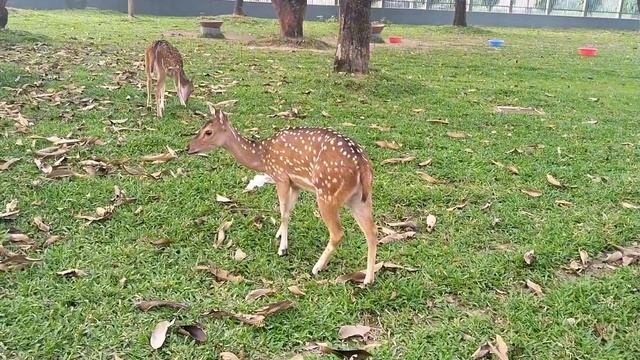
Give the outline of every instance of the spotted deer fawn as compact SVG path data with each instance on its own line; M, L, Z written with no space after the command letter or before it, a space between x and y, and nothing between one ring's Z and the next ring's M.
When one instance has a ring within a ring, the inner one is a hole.
M154 72L157 78L155 98L156 96L156 104L157 116L161 118L164 109L165 83L167 74L171 77L175 83L178 96L181 105L185 106L193 90L193 85L185 76L182 57L177 49L171 45L168 41L162 40L157 40L145 50L145 67L147 86L147 106L151 107L151 97L152 75Z
M364 151L350 139L329 129L315 128L290 128L281 131L270 138L260 141L250 141L241 136L232 126L224 112L211 108L211 117L191 141L188 148L188 154L204 153L218 147L222 147L231 153L240 164L254 170L267 173L274 179L280 204L281 224L276 236L280 238L279 255L285 255L288 247L288 226L290 215L301 189L307 190L315 193L321 217L329 230L330 238L328 244L312 270L314 276L326 267L330 257L340 243L344 235L339 214L340 208L346 204L366 237L368 247L367 266L364 284L371 284L374 280L374 270L377 246L377 229L373 219L372 206L372 188L373 172L372 167Z

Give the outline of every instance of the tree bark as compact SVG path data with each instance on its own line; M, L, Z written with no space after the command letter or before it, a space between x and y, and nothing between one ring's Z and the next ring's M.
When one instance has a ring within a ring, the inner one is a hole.
M303 23L307 4L307 0L272 0L272 4L278 17L281 29L281 35L286 38L293 39L301 39L303 36Z
M235 3L235 5L233 15L238 16L245 16L245 14L243 10L243 0L236 0Z
M456 26L460 26L465 27L467 26L466 17L466 0L455 0L455 9L453 25Z
M0 29L4 29L6 27L8 20L8 11L6 8L6 4L7 0L0 0Z
M341 0L340 5L340 26L338 42L334 63L334 71L341 72L368 74L369 68L371 27L370 20L371 4L371 0Z
M135 17L134 12L134 0L128 0L128 15L130 19L131 19Z

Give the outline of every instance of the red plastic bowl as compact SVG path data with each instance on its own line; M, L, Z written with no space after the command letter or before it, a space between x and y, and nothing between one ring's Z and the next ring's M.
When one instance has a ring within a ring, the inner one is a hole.
M397 36L390 36L388 39L390 43L401 43L401 37Z
M580 48L578 49L578 53L582 56L590 56L588 57L596 56L597 52L597 50L596 48L592 48L584 47L585 48Z

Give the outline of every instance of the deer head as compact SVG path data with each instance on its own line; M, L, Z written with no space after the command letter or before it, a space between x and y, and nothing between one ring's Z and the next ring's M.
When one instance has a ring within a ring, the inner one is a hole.
M187 79L183 77L179 79L178 94L179 100L181 104L181 105L186 106L186 105L193 90L193 84Z
M227 116L220 110L216 110L213 106L209 105L211 117L192 139L187 150L189 154L204 153L216 148L224 145L231 132Z

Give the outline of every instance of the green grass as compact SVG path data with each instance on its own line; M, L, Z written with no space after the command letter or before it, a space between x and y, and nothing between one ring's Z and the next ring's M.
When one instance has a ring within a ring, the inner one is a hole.
M131 23L122 14L88 11L33 12L12 10L9 30L0 33L0 103L19 104L24 115L36 121L31 134L14 133L13 119L0 114L0 158L23 158L0 176L0 206L16 198L21 212L15 221L0 221L0 232L21 231L37 239L38 246L25 252L43 263L25 270L0 273L0 357L14 359L109 358L113 352L124 358L212 359L229 350L247 359L287 359L311 341L325 341L339 347L358 347L358 343L342 343L336 334L341 325L368 324L376 327L374 359L469 359L477 347L500 333L509 345L511 359L635 359L640 351L640 273L636 264L597 276L569 277L561 270L584 249L594 258L614 245L638 242L640 211L621 208L620 201L640 203L638 109L640 86L636 33L595 30L455 29L448 27L389 25L383 32L426 42L424 49L374 47L369 77L332 74L333 52L251 50L239 42L181 38L171 39L185 57L186 71L198 86L188 108L180 107L175 96L169 96L165 117L159 121L145 105L144 89L128 83L113 91L99 87L113 84L116 72L131 70L143 81L142 58L144 47L166 30L196 31L196 19L142 17ZM144 165L145 172L163 171L162 180L136 178L119 170L107 176L32 182L42 177L32 160L32 152L50 145L37 136L96 136L107 144L72 148L69 163L79 170L78 161L91 158L128 159L137 167L142 155L163 152L166 146L182 150L203 120L194 111L206 111L205 101L215 102L238 98L230 119L238 129L258 128L262 138L287 125L332 126L365 146L375 167L374 204L377 223L413 218L421 224L417 238L379 247L379 259L418 268L419 272L382 272L371 289L321 282L365 267L366 244L352 219L344 212L346 239L318 280L308 275L326 243L327 230L315 214L314 196L304 193L291 218L289 256L278 258L273 219L278 219L277 200L272 185L247 194L242 189L253 173L236 165L228 153L216 151L206 158L185 156L160 165ZM269 318L261 329L226 320L201 318L212 307L248 313L273 300L295 300L296 308ZM181 322L201 322L209 335L208 343L198 346L172 331L161 350L151 350L148 337L157 322L175 317ZM137 201L119 207L109 221L87 225L73 216L109 204L117 185ZM224 31L269 38L278 32L276 21L225 18ZM193 265L211 263L244 276L244 282L216 284L210 275L193 271ZM187 310L162 309L143 313L132 305L137 298L178 300L193 305ZM86 87L80 95L63 95L60 105L31 96L73 84ZM304 31L312 40L336 35L337 23L306 22ZM31 223L39 215L64 239L48 248L40 246L46 236ZM544 116L495 114L495 105L531 106L545 110ZM243 300L248 291L264 286L262 280L272 281L278 295L249 304ZM229 218L235 221L228 233L233 242L232 248L214 249L216 227ZM416 177L417 162L433 157L433 164L424 171L450 184L433 186ZM599 48L598 58L579 58L576 48L591 43ZM290 120L269 117L296 106L307 117ZM415 154L417 161L400 165L379 165L383 159ZM145 131L110 132L108 119L129 119L123 126ZM68 280L55 273L72 267L87 271L87 276ZM73 100L111 101L84 113ZM394 140L404 145L400 151L377 148L375 140ZM543 286L544 297L537 297L523 287L527 278ZM508 46L498 51L485 47L487 38L505 38ZM216 193L233 198L240 207L234 210L214 201ZM524 265L521 254L534 248L538 259L531 268ZM435 233L424 231L428 213L439 217ZM145 238L174 240L170 246L158 250ZM550 173L569 187L553 188L544 178ZM513 175L490 161L518 166L520 175ZM608 340L601 340L593 330L596 323L606 327ZM520 191L527 188L541 189L543 196L533 199ZM307 294L296 298L285 289L298 284ZM249 254L242 263L232 260L236 247ZM507 153L534 144L545 145L529 153ZM451 139L447 131L465 131L466 139ZM567 209L556 206L555 200L568 200L576 205ZM252 224L255 216L266 217L262 230ZM436 125L426 120L446 117L450 125ZM371 123L391 127L390 133L371 129ZM607 177L596 184L586 175ZM463 210L445 210L466 201ZM3 241L6 249L17 251L16 245ZM170 176L181 167L187 176ZM480 209L488 200L494 204L487 210Z

